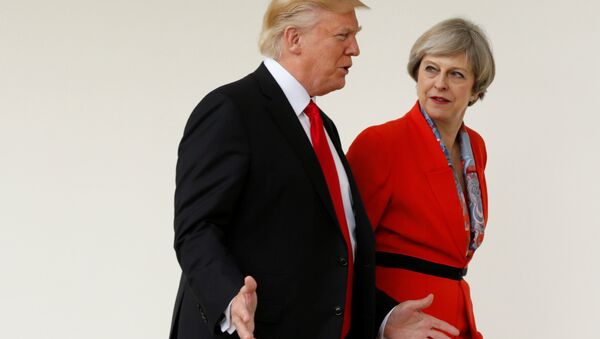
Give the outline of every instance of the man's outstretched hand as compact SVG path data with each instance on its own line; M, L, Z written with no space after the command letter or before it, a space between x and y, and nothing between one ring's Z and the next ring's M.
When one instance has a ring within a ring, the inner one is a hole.
M237 295L233 298L231 306L231 319L236 328L236 331L240 339L255 339L253 334L255 325L254 322L254 317L257 305L257 293L256 295L257 283L250 275L244 278L244 284Z

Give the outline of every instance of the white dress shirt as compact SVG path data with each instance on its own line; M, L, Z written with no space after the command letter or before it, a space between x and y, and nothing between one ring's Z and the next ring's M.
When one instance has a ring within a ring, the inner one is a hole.
M268 58L263 61L266 67L279 85L297 116L310 142L312 143L310 136L310 122L309 118L304 112L311 99L306 90L289 72L273 59ZM329 147L333 157L339 180L341 190L341 194L353 252L355 253L356 240L355 233L355 217L353 212L350 188L347 175L340 158L326 130L325 132Z

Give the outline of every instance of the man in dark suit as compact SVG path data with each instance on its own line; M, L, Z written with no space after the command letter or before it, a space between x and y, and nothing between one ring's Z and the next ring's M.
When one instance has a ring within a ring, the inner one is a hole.
M422 338L443 335L432 327L452 331L448 325L419 311L431 302L431 297L394 307L397 303L374 288L374 241L370 226L341 147L338 134L332 121L317 108L312 99L343 87L354 57L360 53L355 34L360 30L354 9L365 6L358 0L305 1L291 0L273 0L266 12L261 40L261 50L267 57L257 70L240 80L217 89L207 95L194 110L187 123L179 149L175 199L175 250L183 272L174 310L171 338L190 339L227 337L305 339L373 338L384 328L388 338ZM379 328L387 314L385 325Z

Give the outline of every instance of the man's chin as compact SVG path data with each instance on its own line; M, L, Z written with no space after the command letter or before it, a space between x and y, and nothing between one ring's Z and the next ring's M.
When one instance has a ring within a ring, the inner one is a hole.
M342 89L345 85L345 80L334 86L328 87L316 92L314 95L310 95L313 96L323 96L331 92L336 91Z
M345 87L346 81L345 82L345 77L344 77L340 79L340 80L332 90L332 91L339 90Z

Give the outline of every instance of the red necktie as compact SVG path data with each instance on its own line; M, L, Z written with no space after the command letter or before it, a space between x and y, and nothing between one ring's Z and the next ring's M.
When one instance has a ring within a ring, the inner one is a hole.
M312 99L304 111L310 119L310 134L313 147L322 169L334 207L339 224L346 243L348 255L348 274L342 334L342 338L346 337L350 328L352 289L353 267L353 254L349 231L343 205L339 180L333 157L325 133L322 120L319 109Z

